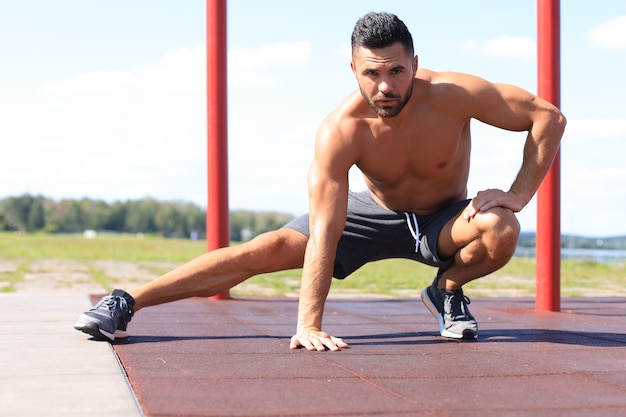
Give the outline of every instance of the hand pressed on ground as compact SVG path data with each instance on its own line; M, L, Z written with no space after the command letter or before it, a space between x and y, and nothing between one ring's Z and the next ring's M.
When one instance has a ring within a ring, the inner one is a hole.
M334 337L323 331L311 330L300 330L291 338L290 349L304 348L310 351L323 351L327 350L334 351L339 351L342 349L349 348L349 345L340 338Z

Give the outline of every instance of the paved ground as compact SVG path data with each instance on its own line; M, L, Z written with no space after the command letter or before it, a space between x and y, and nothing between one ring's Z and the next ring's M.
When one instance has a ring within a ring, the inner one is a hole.
M73 324L81 311L89 307L90 301L86 294L72 290L57 290L53 291L29 291L14 293L0 293L0 394L0 416L13 417L80 417L129 417L142 415L116 356L109 344L90 341L73 329Z
M470 305L481 326L480 341L472 343L446 342L435 336L434 320L418 300L329 300L325 321L326 330L351 342L352 349L336 352L289 351L288 342L295 324L296 301L283 299L239 299L227 301L192 299L143 310L132 320L130 339L114 345L93 341L71 328L76 318L89 304L87 295L77 291L0 293L0 313L4 319L0 325L0 416L341 416L626 416L626 298L593 298L563 299L562 313L536 313L531 298L479 298Z
M289 351L288 344L294 328L297 304L293 299L242 299L220 302L193 299L144 310L132 322L133 337L114 345L142 407L148 416L493 416L626 416L626 299L594 298L564 300L562 313L536 313L533 298L485 298L474 300L472 312L479 318L481 330L479 342L461 343L445 341L435 335L434 319L417 300L337 300L328 302L325 324L327 330L346 339L353 348L339 352Z

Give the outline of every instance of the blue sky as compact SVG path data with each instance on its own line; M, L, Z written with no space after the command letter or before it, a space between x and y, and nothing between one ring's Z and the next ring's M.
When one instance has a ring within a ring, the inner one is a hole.
M57 198L99 198L110 201L151 196L159 199L192 201L206 207L205 1L89 1L0 0L0 136L2 143L0 166L0 198L28 193ZM421 67L473 73L492 81L515 84L536 93L536 1L525 1L325 1L305 2L232 0L228 3L229 121L229 172L230 206L234 209L269 210L300 214L307 211L306 173L318 122L357 86L349 67L349 39L355 20L369 11L390 11L404 20L413 35ZM569 121L562 147L562 232L602 237L626 234L626 159L626 79L626 4L609 0L592 2L562 1L562 87L561 106ZM500 131L474 122L470 195L484 188L508 189L520 165L524 134ZM523 230L535 230L536 204L534 199L519 216ZM364 187L357 171L350 176L353 189Z

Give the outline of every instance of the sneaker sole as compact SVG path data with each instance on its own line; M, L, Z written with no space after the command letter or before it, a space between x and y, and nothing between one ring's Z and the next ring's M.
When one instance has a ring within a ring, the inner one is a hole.
M444 328L444 323L443 316L439 312L436 306L432 302L428 294L428 289L430 288L425 288L421 293L421 297L422 301L427 308L435 318L439 325L439 330L441 335L443 336Z
M473 331L468 329L463 331L463 334L451 333L444 329L442 329L441 334L441 336L446 338L460 340L465 340L472 341L477 340L478 336L476 332Z
M98 340L105 340L111 342L115 341L115 335L105 331L101 330L95 322L91 321L81 321L82 317L75 323L74 327L75 329L92 336Z
M430 287L424 289L421 293L421 297L422 301L427 308L435 318L438 322L439 326L440 335L446 338L458 340L477 340L478 336L476 332L468 329L463 332L463 334L452 333L445 330L443 317L438 310L431 300L428 294L428 290Z
M127 331L123 330L117 329L114 336L116 338L114 339L119 339L128 338L128 334Z

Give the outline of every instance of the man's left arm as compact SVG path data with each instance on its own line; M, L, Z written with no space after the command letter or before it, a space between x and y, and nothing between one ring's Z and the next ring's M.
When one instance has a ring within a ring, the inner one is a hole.
M466 220L474 217L478 212L485 211L497 206L506 207L517 213L526 206L538 189L542 181L547 174L558 151L566 122L565 118L558 108L546 101L520 88L510 85L492 84L479 79L479 88L475 96L477 113L474 117L493 126L512 131L528 131L523 153L522 165L513 183L507 192L491 189L479 192L474 198L464 213ZM480 85L483 82L487 85Z

